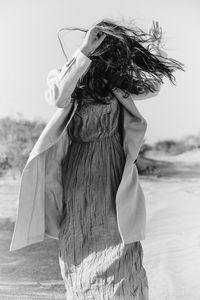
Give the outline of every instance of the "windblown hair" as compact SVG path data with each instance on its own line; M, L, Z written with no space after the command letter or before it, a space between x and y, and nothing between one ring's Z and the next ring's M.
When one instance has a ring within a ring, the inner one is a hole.
M163 76L167 77L172 84L176 85L176 80L173 74L174 71L179 70L185 71L184 68L184 64L174 59L165 57L161 55L162 51L155 50L155 43L158 38L154 33L148 34L141 29L134 25L125 26L111 20L105 19L95 24L98 26L103 26L102 30L106 35L103 41L89 57L92 61L86 73L80 78L71 98L75 97L79 103L85 94L101 103L106 103L113 97L112 90L119 89L123 91L125 98L132 94L138 95L150 92L155 92L163 81Z

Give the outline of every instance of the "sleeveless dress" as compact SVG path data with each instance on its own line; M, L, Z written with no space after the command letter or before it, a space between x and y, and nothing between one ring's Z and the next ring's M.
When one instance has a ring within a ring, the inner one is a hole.
M115 199L116 194L122 175L125 162L125 157L119 127L120 105L115 97L108 105L94 102L90 99L83 99L82 105L78 106L67 128L71 141L67 153L61 162L62 170L62 182L64 191L63 202L64 207L59 236L59 262L61 273L66 289L66 300L73 300L78 299L83 300L91 299L98 300L132 299L148 300L148 283L145 269L142 264L143 254L142 246L140 240L126 245L122 242L117 223Z

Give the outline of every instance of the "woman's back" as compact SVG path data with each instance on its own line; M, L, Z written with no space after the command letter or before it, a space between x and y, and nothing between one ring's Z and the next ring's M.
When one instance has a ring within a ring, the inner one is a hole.
M66 287L67 299L91 299L102 299L107 300L113 297L122 297L119 299L129 299L141 280L146 281L146 274L144 268L138 268L139 259L142 255L142 248L139 241L125 246L122 242L117 223L116 206L116 193L121 180L125 162L125 156L120 133L120 105L117 99L113 98L109 104L96 103L91 99L83 99L82 105L79 105L68 127L68 132L71 142L66 155L62 161L62 175L64 194L63 216L59 236L60 251L59 260L62 274ZM144 292L142 288L137 290L138 295ZM132 272L128 271L131 266Z
M102 103L102 104L95 102L93 99L89 98L87 99L83 99L81 105L78 105L77 109L68 127L68 133L70 137L73 141L80 141L86 142L93 141L108 137L108 138L117 132L119 126L120 106L119 102L115 97L107 104Z

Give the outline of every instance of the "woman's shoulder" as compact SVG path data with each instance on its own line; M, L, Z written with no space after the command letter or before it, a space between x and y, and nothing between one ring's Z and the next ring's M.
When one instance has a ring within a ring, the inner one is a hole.
M154 92L149 92L145 94L145 93L137 95L132 93L125 92L119 88L115 88L111 91L113 92L115 96L120 97L120 99L125 99L130 98L134 101L146 100L147 99L154 97L158 95L160 91L160 88L158 88L158 90Z

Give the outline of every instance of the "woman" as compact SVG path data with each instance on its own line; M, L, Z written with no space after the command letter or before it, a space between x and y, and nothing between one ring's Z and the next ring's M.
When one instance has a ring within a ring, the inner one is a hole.
M148 98L159 89L163 74L172 80L172 71L182 67L176 62L159 56L160 30L157 22L151 30L151 40L157 48L157 55L153 55L150 51L142 46L146 36L129 28L107 20L99 23L88 31L79 49L92 62L82 75L73 73L75 85L67 85L67 73L57 91L57 84L47 90L46 98L48 102L52 101L61 106L70 98L78 100L78 107L68 127L68 133L71 139L71 143L62 161L62 180L64 193L63 202L63 216L60 224L61 228L59 234L59 261L62 275L66 289L66 299L139 299L148 299L148 284L146 272L142 264L143 252L140 240L124 244L121 238L117 222L116 195L122 176L126 160L122 140L122 133L120 125L121 112L120 105L113 93L113 89L121 89L127 94L133 94L133 99L145 98L143 93L148 93ZM55 84L55 74L50 73L49 77Z
M176 70L183 70L182 64L165 56L159 47L161 39L161 30L155 22L148 35L134 26L124 26L109 20L103 20L88 30L82 43L68 63L59 70L52 70L47 77L48 87L45 93L45 98L48 103L59 108L55 115L45 128L32 151L23 172L19 197L18 215L10 251L44 240L44 233L59 240L59 262L66 289L66 299L141 299L148 299L148 283L146 273L142 264L143 252L140 240L145 238L145 209L144 196L138 181L137 169L134 163L137 157L146 129L146 122L135 106L134 101L156 96L159 91L163 76L167 77L175 84L175 79L172 73Z

